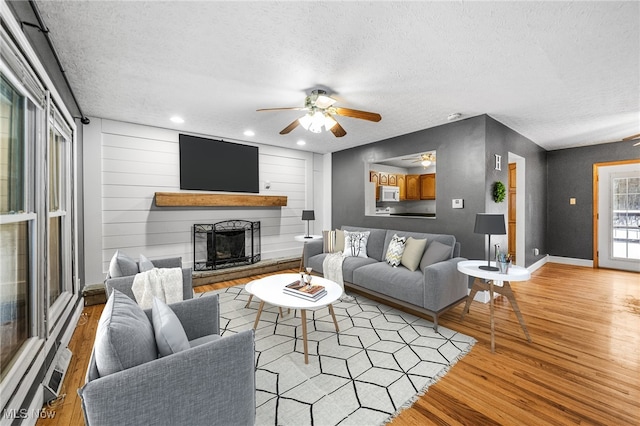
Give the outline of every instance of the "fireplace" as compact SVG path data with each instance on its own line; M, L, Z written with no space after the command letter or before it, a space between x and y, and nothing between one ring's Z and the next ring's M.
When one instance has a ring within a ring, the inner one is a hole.
M214 224L194 224L194 260L193 267L195 271L211 270L254 263L260 261L260 222L252 222L244 220L222 221Z

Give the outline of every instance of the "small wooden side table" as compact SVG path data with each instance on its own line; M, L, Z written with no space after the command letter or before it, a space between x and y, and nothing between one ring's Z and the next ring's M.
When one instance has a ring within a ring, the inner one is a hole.
M525 281L530 279L531 273L525 268L514 265L510 266L507 275L498 271L489 271L478 268L479 266L487 264L487 261L481 260L460 261L457 265L459 271L469 276L475 277L473 285L462 314L462 318L468 313L471 302L478 291L489 291L490 302L491 353L495 352L495 345L494 336L495 332L494 315L494 292L503 295L509 300L529 343L533 342L532 341L527 329L513 292L510 285L510 281ZM496 282L502 282L502 286L495 285ZM491 262L494 267L496 262Z

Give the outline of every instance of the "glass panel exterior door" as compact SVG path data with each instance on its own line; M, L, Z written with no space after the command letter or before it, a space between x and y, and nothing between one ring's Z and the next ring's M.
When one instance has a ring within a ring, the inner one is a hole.
M612 177L612 202L613 208L612 215L611 234L612 248L611 252L613 258L618 259L640 260L640 177L625 176L625 177Z
M597 210L597 254L598 266L606 268L625 270L640 272L640 162L636 163L599 166L597 178L598 203Z

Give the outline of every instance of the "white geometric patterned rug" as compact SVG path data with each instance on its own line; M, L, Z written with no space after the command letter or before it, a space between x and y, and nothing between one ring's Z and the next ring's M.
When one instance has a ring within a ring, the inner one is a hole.
M279 316L278 308L266 304L255 336L257 371L256 369L257 426L298 425L375 425L384 424L408 407L473 347L475 339L440 326L435 333L431 322L373 301L356 294L351 302L338 301L333 305L341 332L337 333L327 307L307 312L308 328L309 365L304 363L301 323L298 312L284 310L284 318ZM241 285L202 294L220 294L220 322L222 335L252 328L260 301L254 299L248 309L244 307L249 297Z

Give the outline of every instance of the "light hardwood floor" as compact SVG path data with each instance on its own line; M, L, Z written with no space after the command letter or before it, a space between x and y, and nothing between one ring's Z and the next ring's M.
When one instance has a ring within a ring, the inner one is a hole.
M490 353L489 306L476 302L471 303L470 314L461 320L462 304L441 317L441 325L475 337L478 341L470 353L461 360L437 383L409 409L402 412L393 422L393 426L437 424L485 425L489 424L532 425L551 424L640 425L640 274L548 263L533 274L530 281L511 283L533 341L528 344L507 300L501 297L496 300L496 353ZM86 307L69 346L74 355L63 388L68 397L55 409L55 420L40 420L37 425L83 425L83 420L77 388L82 386L96 328L103 305ZM195 288L199 292L249 282L253 277Z

